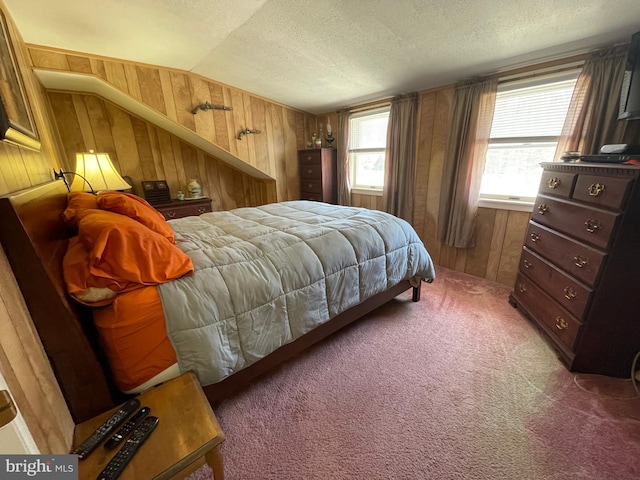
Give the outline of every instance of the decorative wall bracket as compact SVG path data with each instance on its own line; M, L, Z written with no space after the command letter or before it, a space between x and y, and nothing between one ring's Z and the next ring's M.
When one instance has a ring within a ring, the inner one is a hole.
M193 108L191 112L192 114L196 114L199 110L207 111L208 110L233 110L233 107L231 107L223 105L212 105L210 102L206 101L206 102L198 105Z
M237 138L238 140L242 140L243 136L249 134L260 134L261 132L260 130L254 129L250 129L246 128L248 129L241 130L238 135Z

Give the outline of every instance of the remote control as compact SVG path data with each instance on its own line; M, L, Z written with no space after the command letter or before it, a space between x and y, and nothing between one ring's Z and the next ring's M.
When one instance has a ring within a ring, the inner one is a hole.
M109 462L101 473L98 475L97 480L114 480L118 478L140 447L146 440L158 424L159 420L156 416L147 416L133 432L130 438L126 440L124 445Z
M119 445L121 441L125 439L134 429L150 412L150 408L145 406L141 409L122 426L103 446L108 449L112 449Z
M77 454L80 460L85 458L108 436L111 431L117 427L132 413L139 407L140 403L139 399L132 399L121 406L119 410L114 413L106 422L97 429L74 450L71 454Z

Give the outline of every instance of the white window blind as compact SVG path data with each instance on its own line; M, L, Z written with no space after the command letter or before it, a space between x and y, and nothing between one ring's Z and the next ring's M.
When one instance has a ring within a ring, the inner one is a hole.
M387 127L388 123L389 111L387 110L381 112L366 114L358 116L354 115L351 119L350 132L350 146L351 150L373 149L384 149L386 145Z
M574 74L573 78L557 80L549 84L536 84L538 81L529 86L508 85L498 90L491 132L490 136L492 141L511 138L548 137L558 137L561 132L573 91L576 79Z
M514 200L532 202L536 195L542 171L539 164L543 162L553 161L558 139L561 133L579 70L572 72L501 84L497 93L490 139L480 191L481 198L489 200Z

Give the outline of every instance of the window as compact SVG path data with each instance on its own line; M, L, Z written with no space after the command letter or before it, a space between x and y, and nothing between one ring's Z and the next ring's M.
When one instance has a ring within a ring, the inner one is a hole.
M350 117L350 149L351 183L352 189L370 190L381 191L384 184L384 168L386 148L387 130L389 115L389 107L382 110L370 111L360 114L355 114Z
M539 163L553 160L557 144L564 122L578 74L578 70L567 74L550 76L501 84L498 89L484 172L480 189L480 195L482 200L510 200L533 202L537 192L542 172Z

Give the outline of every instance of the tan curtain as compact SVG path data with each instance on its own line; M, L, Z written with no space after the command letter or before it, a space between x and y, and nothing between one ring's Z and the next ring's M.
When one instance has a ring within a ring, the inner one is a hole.
M603 144L624 143L639 143L640 133L640 121L617 120L621 88L625 67L628 45L621 45L593 53L585 62L576 84L556 153L556 161L566 151L578 151L584 155L597 154Z
M497 77L460 82L455 89L450 126L450 133L446 148L438 225L438 240L448 245L459 248L470 248L475 246L475 224L478 205L480 185L484 169L486 152L488 147L498 82Z
M413 202L416 156L416 124L418 104L418 93L413 93L395 97L391 102L391 106L387 134L387 143L385 159L385 180L383 190L383 207L385 211L405 220L411 223L413 212Z
M351 207L350 165L349 158L349 151L350 147L349 142L350 137L349 132L349 124L350 110L346 109L338 111L338 127L337 150L337 164L338 204Z

